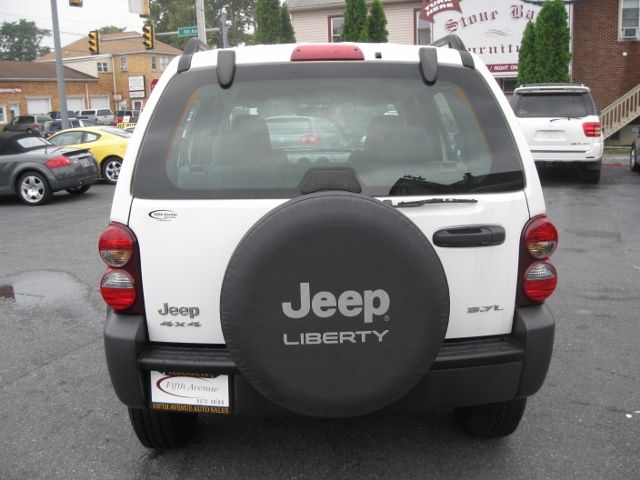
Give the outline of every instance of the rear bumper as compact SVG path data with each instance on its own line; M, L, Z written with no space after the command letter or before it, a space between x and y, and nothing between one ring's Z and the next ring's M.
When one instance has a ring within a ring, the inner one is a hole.
M535 162L536 166L545 168L549 167L554 168L572 168L592 170L601 170L602 160L600 159L594 161L590 160L540 160L536 159Z
M437 408L459 407L504 401L531 395L541 387L549 366L553 345L555 321L549 309L544 305L516 309L512 335L445 342L431 369L406 396L384 410L389 412L406 411L421 411ZM281 415L290 413L261 396L241 375L226 349L222 348L192 347L151 344L148 340L144 317L118 314L110 311L107 317L104 338L108 369L115 392L123 403L132 408L148 408L148 372L152 370L230 375L231 381L232 412L237 415Z

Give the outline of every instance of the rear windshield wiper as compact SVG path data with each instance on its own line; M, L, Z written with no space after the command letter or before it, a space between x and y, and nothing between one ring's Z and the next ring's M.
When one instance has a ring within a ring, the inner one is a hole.
M397 208L417 207L429 204L443 204L466 203L477 203L479 200L475 199L441 198L430 198L432 199L419 200L415 201L401 202L395 204L390 200L385 200L384 203L386 203Z

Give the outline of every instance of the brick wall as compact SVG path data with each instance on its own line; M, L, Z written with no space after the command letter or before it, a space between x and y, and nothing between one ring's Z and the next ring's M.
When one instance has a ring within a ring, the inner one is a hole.
M120 72L120 56L114 55L114 63L116 83L116 92L122 95L122 101L126 101L128 108L132 108L132 100L141 100L146 101L150 93L149 85L153 79L159 79L162 73L161 68L161 57L164 56L173 59L172 55L148 54L127 55L127 72ZM145 88L146 98L129 99L129 87L128 80L129 76L139 76L141 75L145 77ZM152 63L151 59L152 55L156 56L156 69L152 70Z
M110 108L116 112L119 103L112 98L114 93L120 94L123 101L127 101L127 107L132 109L132 101L129 97L129 87L128 80L129 76L144 75L146 97L134 99L146 101L150 93L150 84L153 79L158 79L161 75L161 57L167 57L170 61L175 56L168 54L156 54L156 69L152 70L151 53L140 53L142 54L127 55L127 72L120 72L120 55L113 55L113 72L99 73L96 81L66 81L66 97L76 97L80 96L84 98L85 108L90 108L90 96L108 96L110 100ZM60 110L58 96L57 81L6 81L0 80L0 106L4 106L8 122L10 105L16 103L20 104L20 114L28 114L27 97L46 97L50 98L52 110ZM1 89L19 89L21 92L11 93ZM107 62L110 71L112 67L110 58Z
M0 89L20 89L20 92L12 93L0 93L0 105L4 106L8 117L10 104L17 103L20 105L20 114L24 115L28 113L27 102L27 98L40 97L50 97L52 110L60 110L58 98L58 93L57 82L53 81L0 81ZM86 97L88 92L88 96L111 94L111 88L105 91L104 87L100 82L94 81L66 81L66 92L67 96L81 96L85 98L85 103L88 104Z
M620 5L621 0L584 0L574 5L573 42L573 65L572 76L574 82L583 83L591 88L596 105L601 110L640 83L640 41L618 40Z

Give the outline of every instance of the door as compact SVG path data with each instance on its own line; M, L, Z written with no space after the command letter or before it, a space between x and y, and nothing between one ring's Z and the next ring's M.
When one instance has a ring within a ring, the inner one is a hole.
M81 111L85 108L84 105L84 99L81 95L80 97L67 97L67 110L70 111L76 112Z
M45 98L27 98L27 110L29 114L46 114L52 110L51 105L51 100L50 96Z
M106 108L110 108L109 96L92 96L90 100L90 108L95 109Z

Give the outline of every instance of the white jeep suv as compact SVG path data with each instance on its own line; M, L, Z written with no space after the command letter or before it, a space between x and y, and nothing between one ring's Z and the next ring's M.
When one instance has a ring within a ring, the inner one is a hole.
M108 310L104 335L107 364L115 392L128 409L131 423L142 444L155 449L183 445L193 434L199 414L339 417L451 407L471 434L482 437L506 436L516 430L528 397L541 387L551 358L555 320L544 302L556 286L556 271L548 259L557 245L557 231L546 215L541 186L527 144L504 95L481 60L466 50L455 36L431 46L344 43L257 46L208 51L196 39L168 66L145 107L128 149L115 191L109 226L99 240L99 251L108 268L99 285ZM289 116L324 118L342 132L341 136L302 131L291 122L310 161L301 161L299 142L273 142L266 120Z
M573 167L582 170L585 182L597 184L600 180L602 159L604 148L604 138L599 117L589 88L583 85L565 84L555 84L530 84L516 89L510 102L526 137L536 164L542 167Z

